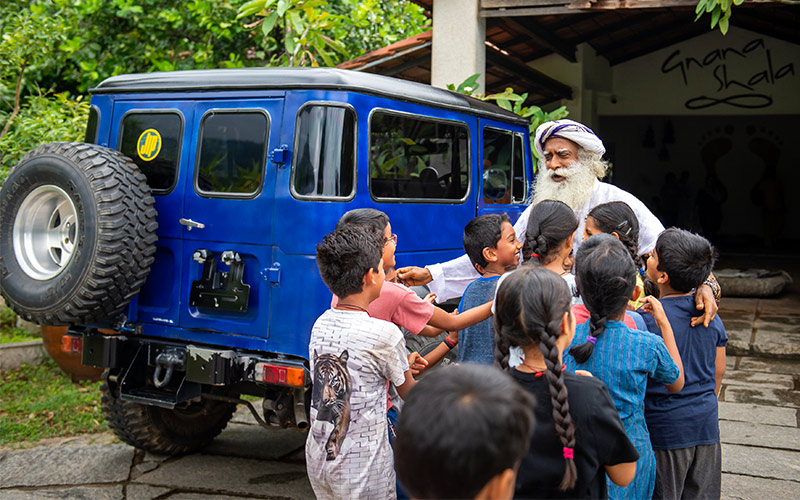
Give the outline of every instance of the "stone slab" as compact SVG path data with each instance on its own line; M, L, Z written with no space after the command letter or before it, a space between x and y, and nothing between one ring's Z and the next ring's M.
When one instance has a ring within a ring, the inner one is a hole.
M266 497L282 497L296 499L305 499L314 497L305 469L302 465L200 454L194 454L163 464L157 469L134 480L135 483L170 487L187 492L226 495L252 495Z
M298 449L304 449L307 434L296 429L264 428L257 425L234 423L229 423L225 430L208 446L203 449L203 453L209 454L231 456L264 460L277 460L289 454Z
M720 304L719 314L728 313L732 311L749 312L754 314L759 303L759 299L732 297L723 297Z
M789 359L785 360L781 359L770 359L751 357L742 357L738 370L755 371L794 375L800 374L800 360Z
M756 387L780 389L793 389L794 385L794 378L790 375L737 370L726 372L723 378L723 384Z
M724 396L723 400L727 402L746 403L768 406L772 406L796 408L800 408L800 392L790 390L782 389L762 388L750 386L746 386L726 385L723 381L724 391Z
M0 370L13 370L17 369L24 364L36 364L41 362L46 356L41 340L34 340L34 341L0 344Z
M229 497L225 495L202 494L192 493L178 493L180 494L171 495L168 500L205 500L224 499L228 499ZM237 496L235 500L260 500L256 497L245 497Z
M722 443L722 472L729 473L793 481L800 481L800 452L779 450Z
M791 408L765 406L750 404L727 402L719 402L719 417L720 421L724 420L746 422L757 424L764 424L797 428L797 409Z
M723 320L723 322L725 329L730 341L750 343L752 335L753 323L752 321L737 321Z
M790 481L760 478L735 474L723 474L722 479L721 498L725 500L762 500L767 497L771 500L794 500L800 497L800 484Z
M797 293L792 293L780 298L768 300L764 299L760 300L757 308L764 313L775 314L782 314L797 315L800 308L800 301Z
M783 426L779 426L722 420L719 423L721 443L738 444L786 450L800 451L800 429Z
M793 325L789 327L782 325L778 328L774 323L766 325L759 323L753 347L754 352L758 354L774 354L784 356L796 356L800 355L800 325Z
M40 325L31 322L24 319L18 316L17 318L16 326L26 331L31 334L38 335L36 336L41 336L41 329Z
M125 500L152 500L165 494L170 491L170 488L135 484L130 484L125 487Z
M0 484L6 487L92 484L120 482L128 478L135 449L127 445L114 444L105 446L83 445L50 448L44 447L4 452L0 457Z
M29 500L52 499L85 500L122 500L126 498L121 485L114 485L112 486L82 486L66 488L54 488L27 490L0 490L0 500Z

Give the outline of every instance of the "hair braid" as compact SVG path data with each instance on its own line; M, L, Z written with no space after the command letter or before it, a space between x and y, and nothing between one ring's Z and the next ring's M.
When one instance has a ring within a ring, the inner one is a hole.
M499 329L496 328L495 335L494 350L495 362L501 369L506 370L509 368L510 347L508 336L507 334L502 334L499 332L507 327L504 326Z
M516 271L503 282L498 290L494 323L496 335L495 354L499 364L508 363L504 354L509 344L522 346L537 343L543 355L547 369L546 374L553 409L552 414L556 430L563 447L574 449L576 442L576 429L569 410L568 390L565 383L556 342L560 335L563 318L570 310L570 294L566 282L551 270L528 266ZM559 488L563 491L573 488L577 479L577 471L574 460L565 458L565 471Z
M548 323L546 330L541 335L539 345L544 357L547 368L546 372L553 409L552 413L556 429L563 447L575 449L575 427L569 411L568 391L564 382L562 366L559 360L559 352L555 341L559 334L561 321L557 318ZM577 472L574 459L565 458L565 471L559 487L563 491L573 488L577 478Z

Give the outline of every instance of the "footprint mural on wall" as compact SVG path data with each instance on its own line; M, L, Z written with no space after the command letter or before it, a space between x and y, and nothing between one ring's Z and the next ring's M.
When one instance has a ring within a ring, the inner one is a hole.
M758 168L762 168L760 175L755 182L750 194L752 203L762 211L762 227L763 243L766 248L772 248L776 245L777 239L784 230L786 217L786 205L781 183L778 173L778 167L784 141L773 131L765 127L758 127L751 125L746 127L746 132L749 137L748 148L753 154L763 162L763 166L755 165L749 171L753 172L754 177L758 175Z
M721 226L723 218L722 211L722 205L727 201L728 195L727 189L718 175L717 170L720 159L732 150L734 144L732 139L735 128L731 125L725 125L710 130L702 135L699 142L701 159L705 172L704 184L699 188L695 202L696 215L701 229L702 234L713 241Z

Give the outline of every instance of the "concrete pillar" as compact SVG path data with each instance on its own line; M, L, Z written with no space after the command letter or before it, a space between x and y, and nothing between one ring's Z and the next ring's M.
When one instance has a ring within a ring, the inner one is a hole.
M485 82L485 19L478 17L480 0L434 0L433 5L433 28L431 85L445 89L448 83L457 85L475 73L480 73L478 93L486 93Z

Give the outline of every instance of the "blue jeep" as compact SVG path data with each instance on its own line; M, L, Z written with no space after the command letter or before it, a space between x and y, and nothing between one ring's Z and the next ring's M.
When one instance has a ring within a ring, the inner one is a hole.
M85 143L49 143L29 153L11 172L0 192L0 289L8 304L25 319L47 325L70 325L61 345L82 351L83 364L105 368L102 402L108 424L123 442L160 453L183 453L205 445L224 428L238 403L247 404L263 425L306 427L309 401L308 343L312 323L330 304L331 296L320 279L314 258L316 244L348 209L371 206L387 213L399 238L398 262L404 265L442 261L460 255L464 224L479 213L506 212L516 219L528 200L533 171L527 121L492 104L433 87L375 75L332 69L250 69L193 71L129 75L108 78L93 90ZM263 420L252 404L239 397L246 394L263 398Z

